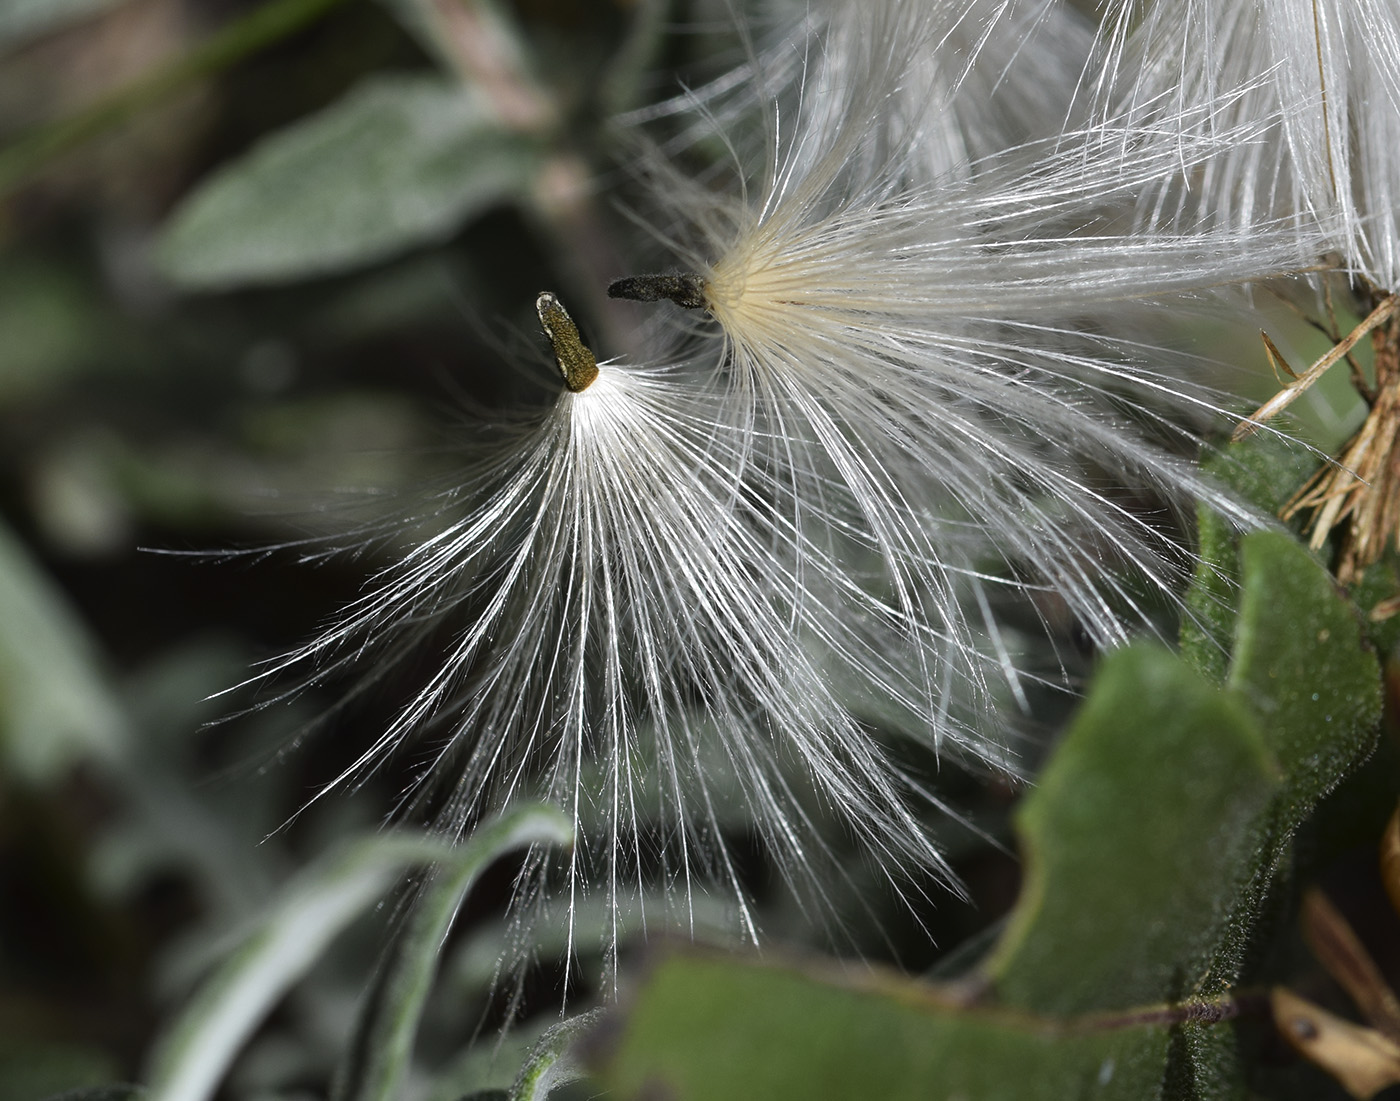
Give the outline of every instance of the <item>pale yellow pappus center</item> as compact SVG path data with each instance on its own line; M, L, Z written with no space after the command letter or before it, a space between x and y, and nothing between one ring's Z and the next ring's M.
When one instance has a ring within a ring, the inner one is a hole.
M800 266L785 261L778 251L759 242L749 248L730 251L713 267L705 285L706 298L711 313L725 330L743 340L760 339L765 330L778 336L801 322L794 319L794 311L807 303L812 288L803 284Z

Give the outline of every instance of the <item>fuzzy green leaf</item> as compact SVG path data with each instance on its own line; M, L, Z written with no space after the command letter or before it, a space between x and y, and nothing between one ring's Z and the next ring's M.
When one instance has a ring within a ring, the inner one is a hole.
M1222 932L1224 908L1244 881L1258 847L1255 825L1277 791L1278 777L1247 707L1162 650L1140 646L1107 658L1081 711L1019 813L1025 869L1021 898L988 968L1001 996L1014 1005L1039 1012L1068 1013L1185 998L1204 972Z
M860 987L826 980L790 969L679 955L663 961L648 977L617 1031L601 1029L588 1054L611 1094L622 1098L665 1097L678 1101L730 1101L737 1098L802 1098L806 1101L889 1101L964 1098L970 1101L1060 1101L1090 1096L1099 1101L1146 1101L1158 1097L1172 1033L1163 1020L1085 1019L1071 1027L1022 1014L963 1008L936 988L895 979Z
M1218 686L1166 651L1143 645L1107 657L1083 706L1018 817L1027 867L1021 900L984 970L1002 1002L996 1009L959 1003L948 988L897 982L859 989L784 970L685 958L668 960L655 969L624 1017L597 1041L591 1059L603 1082L625 1097L719 1098L736 1096L1028 1098L1042 1097L1235 1098L1245 1095L1233 1031L1218 1022L1230 1014L1228 989L1239 974L1243 943L1294 827L1369 752L1379 711L1379 671L1352 609L1308 552L1282 533L1265 531L1239 541L1243 581L1227 688Z
M1259 532L1242 540L1243 591L1228 684L1254 709L1268 746L1286 776L1287 798L1295 822L1372 751L1381 711L1380 665L1364 639L1356 610L1341 596L1333 579L1300 544L1278 532Z
M331 1095L339 1101L388 1101L399 1096L441 949L465 895L482 871L502 854L524 845L560 845L572 839L572 824L558 811L549 807L523 807L480 829L447 861L435 868L425 883L403 928L390 944L365 995L359 1020Z
M1240 579L1239 560L1240 530L1202 503L1197 509L1198 561L1193 582L1185 597L1185 613L1180 630L1181 654L1187 662L1220 684L1224 681L1237 618ZM1262 435L1234 445L1206 465L1205 472L1217 478L1242 499L1256 506L1262 516L1274 515L1315 465L1315 455L1276 436Z
M1315 804L1371 752L1380 712L1380 668L1365 644L1356 614L1308 551L1282 532L1258 532L1240 541L1243 584L1226 692L1216 689L1165 654L1131 650L1107 660L1077 721L1026 803L1020 816L1027 870L1021 901L990 965L1002 995L1015 1004L1044 1012L1068 1012L1209 994L1228 987L1239 971L1249 927L1258 915L1280 852Z
M1239 546L1244 583L1228 685L1255 713L1257 727L1284 781L1257 828L1257 852L1250 877L1233 902L1208 979L1199 989L1204 995L1226 988L1235 980L1247 956L1251 931L1265 914L1272 886L1297 829L1323 799L1370 755L1376 743L1382 696L1379 662L1368 646L1356 608L1341 596L1333 579L1304 547L1279 532L1262 532L1245 537Z
M542 1035L518 1074L509 1095L510 1101L545 1101L555 1088L579 1080L585 1074L575 1057L576 1041L598 1023L603 1010L594 1010L552 1026Z
M485 207L513 199L528 189L541 161L537 145L499 126L481 94L433 75L398 75L368 79L334 105L267 138L243 158L219 171L185 200L164 229L157 257L166 274L184 287L203 288L289 281L351 269L446 237Z

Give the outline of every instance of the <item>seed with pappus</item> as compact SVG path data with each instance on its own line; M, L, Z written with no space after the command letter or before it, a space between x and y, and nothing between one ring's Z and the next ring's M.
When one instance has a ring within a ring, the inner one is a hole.
M266 670L307 681L370 665L370 685L413 658L432 656L429 678L399 702L383 734L330 787L350 782L397 750L433 748L407 804L462 834L498 807L544 797L573 815L579 839L570 853L531 852L513 903L522 960L544 923L572 925L584 899L600 895L609 915L606 949L649 890L658 887L678 924L690 926L695 899L717 882L754 940L759 924L731 837L738 821L813 913L829 913L845 876L831 823L896 895L928 875L953 883L931 825L942 809L931 775L943 760L1016 774L1011 733L1035 686L1067 687L1070 675L1025 659L1026 639L1001 616L1008 602L1038 609L1059 601L1097 643L1121 643L1175 595L1195 561L1170 524L1135 503L1144 487L1169 505L1207 501L1242 526L1259 519L1201 477L1186 452L1197 443L1191 418L1218 414L1218 399L1142 359L1139 343L1106 335L1130 301L1275 271L1293 236L1169 233L1141 239L1101 230L1162 177L1204 161L1237 132L1186 147L1149 129L1090 130L979 163L971 173L931 182L910 92L946 38L941 5L861 5L816 96L789 112L757 92L769 136L755 164L738 161L732 186L652 152L640 169L676 270L623 277L612 293L660 305L629 356L597 361L557 296L541 293L536 308L564 387L542 415L504 428L462 463L460 480L397 529L408 547L319 638Z
M441 496L407 530L410 545L319 638L275 663L261 675L321 678L370 666L366 688L424 653L435 654L436 673L402 703L381 737L326 789L347 784L425 735L436 747L404 809L434 813L442 827L464 835L486 814L519 799L543 798L568 810L580 827L571 852L533 851L520 878L515 911L525 942L546 922L569 924L582 901L600 893L613 919L605 951L649 882L661 878L678 925L689 926L691 901L714 881L722 884L748 937L759 935L745 886L725 844L727 823L751 822L796 890L820 901L821 882L840 871L814 819L835 816L892 875L902 867L948 872L915 810L938 802L872 738L866 716L895 713L913 729L936 730L948 755L1004 771L1006 752L955 716L956 678L1003 660L992 646L976 657L974 633L963 626L956 637L916 620L861 583L853 568L741 473L747 455L731 426L715 419L714 363L683 358L646 365L596 361L558 297L545 292L537 306L565 387L542 419L517 425L475 460L462 484ZM814 500L809 511L819 528L835 524ZM956 666L938 659L951 646L962 651Z
M772 117L772 157L730 191L697 185L661 159L653 165L655 205L663 211L658 237L676 243L671 273L623 277L611 286L613 296L702 308L713 321L725 391L724 418L746 441L744 461L800 525L814 499L842 539L872 551L883 561L884 583L903 614L956 640L966 615L953 574L972 579L977 609L992 605L987 559L1001 560L1009 577L1029 573L1064 599L1097 642L1124 640L1144 612L1116 569L1122 565L1165 595L1175 592L1192 559L1165 528L1123 506L1114 487L1150 486L1168 500L1209 500L1244 524L1248 514L1202 480L1193 464L1148 441L1143 421L1186 444L1191 434L1168 408L1219 416L1219 398L1144 365L1140 348L1105 336L1126 301L1283 271L1296 255L1287 232L1120 235L1085 230L1133 207L1139 192L1249 135L1237 132L1190 147L1150 129L1101 128L981 165L974 180L919 185L905 166L920 155L915 143L887 153L880 120L935 36L923 7L873 5L843 61L844 84L829 86L809 111ZM1009 659L1001 670L1016 693L1017 673Z

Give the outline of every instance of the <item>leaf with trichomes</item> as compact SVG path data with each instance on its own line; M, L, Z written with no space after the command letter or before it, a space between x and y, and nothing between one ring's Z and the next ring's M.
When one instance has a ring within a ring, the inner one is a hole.
M1165 651L1143 647L1112 655L1104 664L1075 723L1017 816L1026 864L1022 893L1011 921L987 968L1002 999L1026 1010L1062 1014L1181 998L1192 992L1208 964L1220 932L1222 900L1230 899L1258 846L1255 825L1278 786L1276 773L1244 702L1214 688Z
M1061 1101L1068 1097L1091 1096L1102 1101L1143 1101L1156 1096L1171 1035L1163 1021L1071 1023L993 1009L967 1009L950 994L900 979L852 982L787 967L681 955L658 963L630 1005L617 1033L601 1031L592 1050L602 1084L622 1098L669 1097L679 1101L730 1101L737 1098L802 1098L806 1101L924 1101L928 1098L965 1098L969 1101Z

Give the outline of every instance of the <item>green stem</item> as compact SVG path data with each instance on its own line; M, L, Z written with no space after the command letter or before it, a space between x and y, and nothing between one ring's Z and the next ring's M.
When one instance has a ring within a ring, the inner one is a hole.
M272 0L229 25L192 50L70 116L36 126L0 151L0 199L9 195L52 161L151 106L181 88L220 71L315 22L344 0Z

